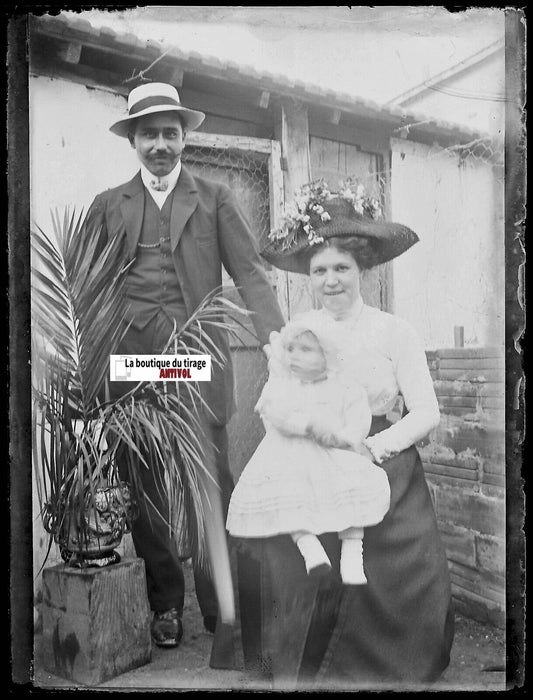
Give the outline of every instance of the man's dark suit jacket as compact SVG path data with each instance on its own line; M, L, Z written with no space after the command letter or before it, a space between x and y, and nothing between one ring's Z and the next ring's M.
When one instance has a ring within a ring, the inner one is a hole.
M256 243L229 187L194 175L183 167L172 195L173 199L170 227L171 246L174 265L184 298L187 314L191 315L207 294L221 285L221 262L233 279L248 309L253 312L252 320L261 345L266 344L271 331L280 329L284 321L274 293L265 274ZM139 171L131 181L97 195L88 213L87 220L102 226L103 240L126 233L130 259L134 259L142 225L145 195L143 182ZM232 367L230 362L224 370L213 366L211 383L205 388L205 397L215 417L213 424L225 425L234 411ZM226 334L214 333L223 351L229 358L229 341Z

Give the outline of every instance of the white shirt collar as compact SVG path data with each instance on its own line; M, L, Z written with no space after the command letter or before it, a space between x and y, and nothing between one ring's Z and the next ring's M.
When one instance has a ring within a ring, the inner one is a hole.
M153 198L157 205L161 209L168 196L172 192L176 185L181 171L181 159L169 174L163 177L154 176L141 162L141 177L144 185ZM165 191L160 191L154 190L151 186L151 184L154 180L160 182L166 182L168 186Z
M323 307L324 311L330 316L336 319L336 320L353 322L358 320L363 310L364 304L362 297L359 295L351 307L342 316L338 317L330 311L325 307Z

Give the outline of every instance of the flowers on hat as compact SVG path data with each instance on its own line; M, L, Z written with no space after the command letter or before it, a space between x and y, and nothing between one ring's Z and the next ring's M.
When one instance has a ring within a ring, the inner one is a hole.
M380 203L377 197L367 195L363 184L354 178L347 178L340 183L340 187L338 195L344 199L351 201L355 211L361 215L370 217L375 220L382 219L382 212Z
M382 211L379 201L376 197L368 196L362 183L355 178L351 177L339 182L339 192L331 192L328 184L323 178L304 185L295 193L294 201L287 205L280 226L269 233L269 240L281 244L281 250L287 250L300 239L302 229L307 238L307 242L310 246L322 243L324 239L313 227L311 219L314 214L314 219L324 223L328 222L331 217L324 207L329 200L339 197L350 202L356 212L362 216L367 216L373 219L378 219L382 217Z

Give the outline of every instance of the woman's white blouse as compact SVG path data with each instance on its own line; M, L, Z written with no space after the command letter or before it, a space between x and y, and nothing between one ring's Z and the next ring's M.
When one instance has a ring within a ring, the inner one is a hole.
M339 325L339 342L341 349L342 368L341 373L347 382L354 381L362 385L367 393L372 415L377 416L385 415L395 406L398 395L402 395L408 414L385 430L366 439L365 443L378 463L418 442L440 423L439 409L422 342L415 330L403 319L364 304L359 297L348 317L336 321ZM309 313L328 314L326 309Z

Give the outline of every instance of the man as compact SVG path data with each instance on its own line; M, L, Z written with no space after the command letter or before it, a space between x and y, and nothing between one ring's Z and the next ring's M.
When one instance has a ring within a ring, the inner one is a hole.
M140 170L130 182L102 193L96 197L89 211L89 219L102 226L105 236L126 232L131 263L126 286L133 322L117 352L125 354L160 354L172 331L174 322L180 327L209 292L221 285L221 262L232 277L248 309L262 346L268 342L269 333L283 326L283 317L265 273L252 234L229 188L194 175L181 166L181 156L187 132L199 126L206 115L182 105L175 87L162 83L150 83L132 89L128 99L128 115L111 126L110 130L118 136L128 138L140 161ZM184 633L181 620L184 600L184 578L175 543L170 539L167 525L145 506L133 526L133 539L137 554L145 560L149 600L153 611L152 639L159 646L176 647ZM233 410L233 380L230 367L223 371L213 368L212 380L205 393L213 416L210 420L211 438L217 449L217 470L225 507L231 491L232 481L227 461L226 425ZM206 630L214 632L217 616L217 604L212 582L204 572L195 568L195 588ZM156 487L152 472L144 471L143 486L160 511L165 513L165 498ZM228 339L223 337L223 348L229 357Z

